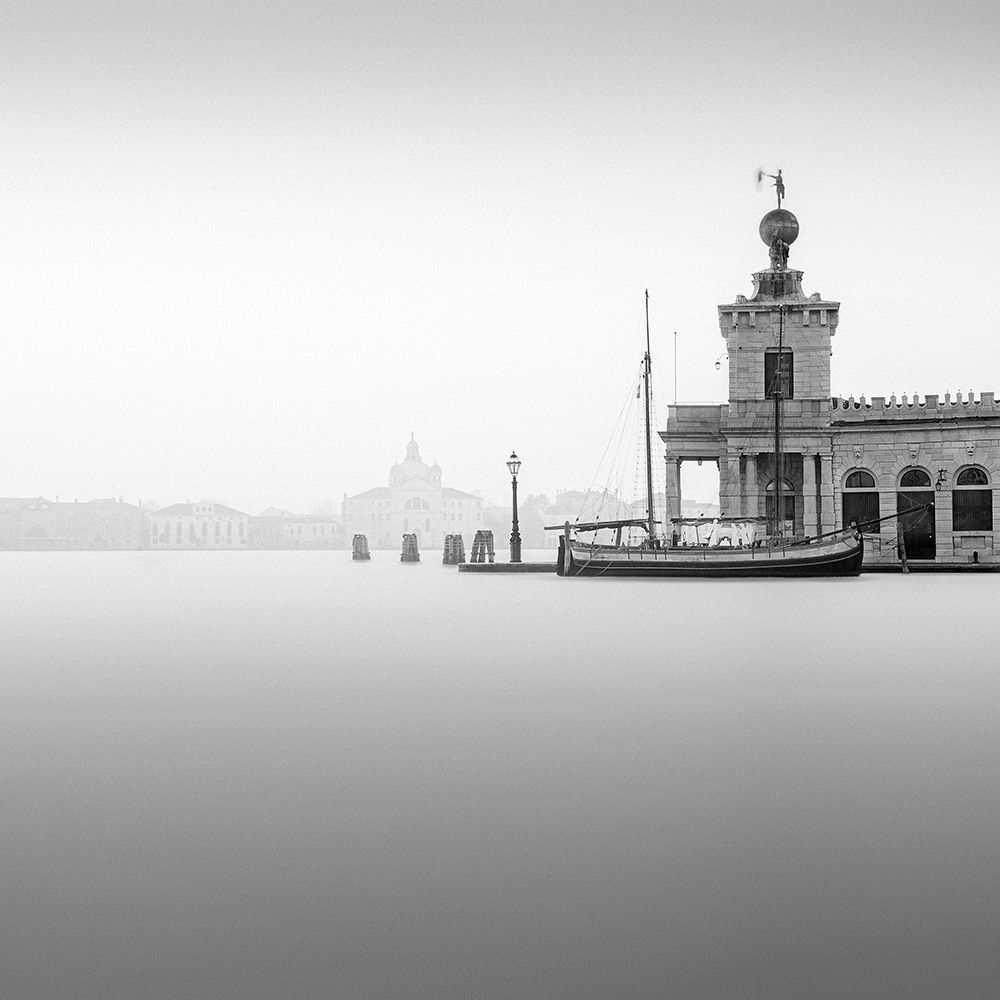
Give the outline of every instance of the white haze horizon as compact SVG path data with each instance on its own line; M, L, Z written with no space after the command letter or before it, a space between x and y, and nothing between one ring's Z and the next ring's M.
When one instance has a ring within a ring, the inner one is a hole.
M163 504L208 497L254 513L268 506L299 508L384 484L413 432L427 461L441 464L446 484L503 504L510 493L504 461L512 449L521 455L523 494L588 488L644 349L643 289L650 290L653 359L661 421L676 386L679 400L725 400L727 377L715 306L751 289L750 273L768 265L756 228L774 196L754 184L757 168L785 172L788 206L802 224L789 263L805 271L804 289L843 302L832 362L834 395L1000 391L1000 350L976 294L1000 274L1000 216L995 178L1000 80L994 5L701 4L347 3L231 4L110 2L60 7L7 1L0 12L8 53L4 86L0 305L10 349L0 375L4 496L153 498Z

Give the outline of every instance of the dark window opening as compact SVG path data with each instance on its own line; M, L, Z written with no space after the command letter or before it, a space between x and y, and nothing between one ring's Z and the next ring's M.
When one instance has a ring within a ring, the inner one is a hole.
M971 486L986 486L989 482L987 475L983 470L976 468L969 468L962 471L957 478L956 485L960 487Z
M793 398L794 389L793 378L793 352L788 349L783 349L780 353L780 367L779 363L779 352L775 350L767 350L764 357L765 365L764 378L765 386L765 397L771 399L780 393L780 398L787 399Z
M859 489L866 488L873 489L875 486L875 480L871 473L864 471L857 471L850 474L847 478L845 484L845 489Z
M988 477L983 470L976 468L968 468L959 473L952 495L953 505L953 530L958 531L993 531L993 500Z
M902 474L900 481L900 487L905 488L924 487L929 488L931 485L930 475L924 470L920 469L911 469Z

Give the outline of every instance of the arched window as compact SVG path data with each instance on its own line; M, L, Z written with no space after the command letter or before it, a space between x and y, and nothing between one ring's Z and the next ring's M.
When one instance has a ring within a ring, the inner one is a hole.
M873 475L866 471L856 471L849 474L845 482L845 488L850 489L856 489L875 488L875 480Z
M782 479L782 504L785 521L794 523L795 511L795 502L794 487L788 479ZM775 515L775 485L773 479L767 486L765 504L767 520L772 521Z
M901 475L899 484L901 489L926 488L931 488L931 482L929 473L922 469L909 469Z
M869 472L862 469L849 473L845 480L842 499L843 527L848 527L852 522L864 526L863 530L867 533L880 533L881 526L878 522L879 514L879 497L874 476Z
M953 530L958 531L992 531L993 522L992 511L992 490L989 485L989 477L983 469L976 467L970 467L958 472L952 496L953 502Z
M989 484L989 480L985 471L979 468L973 467L965 469L959 473L955 484L962 487L975 486L985 486Z

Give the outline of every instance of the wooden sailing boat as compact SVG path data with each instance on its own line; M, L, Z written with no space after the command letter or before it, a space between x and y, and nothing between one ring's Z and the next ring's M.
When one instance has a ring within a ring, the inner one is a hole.
M774 404L775 486L773 514L768 535L758 539L756 519L673 519L674 527L703 520L715 528L727 521L725 532L714 530L704 544L688 545L673 544L679 532L672 532L669 541L657 535L654 514L652 475L651 364L649 329L649 299L646 291L646 351L643 361L644 431L646 482L646 517L550 526L545 530L561 530L556 573L563 576L768 577L773 576L847 576L859 574L864 554L861 532L853 528L802 539L790 538L785 531L782 500L783 466L781 427L783 388L783 307L779 313L779 360L775 370ZM638 546L622 544L622 530L635 527L643 529L647 535ZM579 538L609 528L616 531L615 544L601 544Z

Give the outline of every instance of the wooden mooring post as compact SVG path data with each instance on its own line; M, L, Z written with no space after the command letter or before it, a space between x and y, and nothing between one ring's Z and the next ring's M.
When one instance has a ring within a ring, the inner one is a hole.
M493 531L482 529L477 531L474 539L471 558L471 563L483 563L487 561L487 555L489 563L494 563L495 557Z
M464 545L464 540L462 534L450 534L445 537L443 555L443 563L446 565L453 565L464 564L466 561L466 555Z
M899 560L901 565L901 570L904 574L909 572L908 560L902 519L900 519L898 525L898 532L897 539Z
M416 563L420 561L417 538L416 533L405 533L402 537L402 545L400 561L407 563Z
M353 536L352 549L352 559L355 561L365 561L371 559L367 537L363 534L356 534Z

